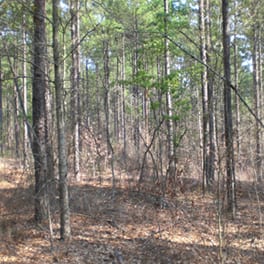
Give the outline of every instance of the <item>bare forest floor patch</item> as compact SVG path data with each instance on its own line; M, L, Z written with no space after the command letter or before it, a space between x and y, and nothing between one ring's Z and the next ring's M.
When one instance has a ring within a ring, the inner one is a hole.
M28 172L24 172L14 160L0 160L0 263L124 263L138 263L183 264L220 263L219 248L219 226L221 226L222 243L222 263L247 264L264 263L264 241L262 213L264 209L264 191L263 184L254 185L253 182L238 182L238 212L235 220L230 219L226 212L222 210L219 218L219 204L215 193L207 194L203 196L200 191L195 189L176 192L176 197L169 196L161 197L159 193L150 188L143 188L139 190L131 184L119 182L114 191L111 187L111 179L109 175L101 175L100 182L96 179L88 179L79 184L71 183L70 188L70 198L72 229L72 242L65 244L59 240L59 213L58 204L55 197L51 204L54 239L52 249L50 238L49 228L47 222L40 226L35 225L33 218L34 210L32 177Z

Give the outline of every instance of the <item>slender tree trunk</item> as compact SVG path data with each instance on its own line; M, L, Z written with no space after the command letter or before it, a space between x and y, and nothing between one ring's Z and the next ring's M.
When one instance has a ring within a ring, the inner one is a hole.
M121 80L123 81L121 85L121 100L122 104L121 117L122 130L123 146L123 155L125 166L126 168L127 164L127 141L126 122L126 109L125 90L125 86L124 82L126 78L125 63L126 63L125 50L125 36L123 33L122 40L122 53L121 72Z
M80 40L79 33L80 35L79 28L79 0L71 0L70 8L71 16L71 27L72 49L72 61L71 84L71 88L72 94L71 92L72 124L73 143L74 155L74 172L76 180L80 182L80 151L79 147L80 143L79 125L80 107L80 52L80 48L79 44Z
M90 122L90 117L89 119L90 113L90 104L89 95L90 81L89 64L89 60L87 59L86 58L84 71L83 73L83 77L84 81L83 82L83 102L81 110L84 116L84 121L85 127L88 127Z
M211 72L207 70L208 74L208 111L209 133L209 151L208 156L209 156L208 160L207 183L208 186L210 187L215 179L215 170L216 148L215 125L214 97L214 93L213 76L212 72ZM211 52L212 54L211 45L211 32L210 1L206 0L206 13L207 13L205 22L206 34L207 63L210 65L211 59Z
M23 91L23 102L25 114L27 115L28 110L27 103L27 64L26 62L27 60L27 55L26 36L26 26L25 15L23 15L22 35L23 47L22 45L23 52L22 73L23 77L22 81ZM24 117L23 124L24 128L24 132L23 137L24 135L23 142L23 159L24 167L27 167L28 165L28 153L30 148L29 147L28 128L26 117Z
M116 88L116 93L114 93L113 98L113 130L114 140L119 143L120 136L120 132L119 127L120 129L120 87L117 83ZM118 80L119 78L119 69L120 67L119 58L117 55L116 60L116 74L115 79ZM118 45L117 41L116 44L117 45Z
M19 154L20 140L19 135L20 133L18 117L18 100L16 90L16 88L14 84L13 93L13 112L14 130L15 148L15 157L18 158L19 158Z
M210 71L205 67L202 72L201 76L202 82L202 89L203 129L203 191L205 191L205 184L209 189L214 179L214 170L215 152L214 129L214 115L213 92L213 86L212 77ZM206 65L210 64L210 49L211 45L210 30L210 8L208 0L200 0L200 29L201 57L201 61Z
M90 125L90 116L91 112L90 103L90 85L89 66L89 62L87 58L86 62L85 73L85 96L84 94L85 102L85 109L82 109L82 112L85 112L85 123L86 127L89 127Z
M168 84L166 95L166 102L168 119L167 124L168 133L167 137L168 147L168 163L169 161L168 170L168 174L169 178L173 179L175 175L176 169L176 161L174 145L174 132L172 116L173 116L172 102L171 93L169 85ZM169 46L169 42L167 37L168 31L168 24L169 4L169 0L164 0L164 36L165 34L164 41L164 76L166 80L169 75L170 75L170 61Z
M55 134L54 131L55 121L54 110L53 112L54 106L54 100L52 91L50 86L49 85L50 76L48 76L48 75L50 71L50 64L47 63L47 67L46 72L47 75L46 80L45 101L46 113L46 142L47 164L47 178L48 182L47 186L49 201L49 206L51 200L52 202L54 198L55 200L57 195L56 190L55 166L54 155L54 145L53 147ZM46 47L46 54L48 54L47 45Z
M222 15L223 23L222 21L223 39L223 46L224 68L224 75L225 79L224 88L224 109L225 131L225 136L226 158L226 178L227 184L226 182L227 194L227 206L228 210L232 213L234 219L236 212L236 200L235 177L234 160L233 137L233 123L232 116L231 93L231 88L230 86L231 82L230 59L230 39L229 16L229 0L222 0Z
M157 136L158 140L157 147L158 170L159 170L158 177L161 184L162 191L163 193L165 192L166 182L166 178L164 174L164 166L165 168L164 161L164 155L165 157L164 150L165 145L164 147L162 136L162 132L158 130ZM162 81L162 62L160 57L157 57L157 74L158 82L161 83ZM163 111L162 107L159 107L157 113L153 112L155 113L155 117L156 125L160 123L164 117L163 116ZM158 102L162 102L162 93L158 88L157 93Z
M14 82L14 86L16 90L15 95L16 93L17 98L17 102L22 113L24 120L24 121L27 125L27 129L28 135L27 135L32 152L33 154L33 142L32 135L34 134L34 130L29 123L26 112L24 106L23 101L23 97L21 93L19 88L19 84L18 80L19 78L17 74L17 72L15 68L14 63L12 63L11 58L9 52L9 50L5 44L4 43L5 52L6 50L7 58L8 62L10 71L12 73ZM10 111L8 108L7 112L9 113ZM9 103L8 106L9 108ZM10 138L9 136L8 139Z
M15 154L16 158L19 158L20 142L20 138L19 136L20 132L19 119L18 121L19 112L18 93L17 94L16 84L14 80L13 97L13 112L14 130L15 148ZM14 58L14 64L15 76L17 76L18 69L16 68L18 67L16 58Z
M238 35L237 28L238 21L237 20L238 14L237 5L237 1L234 1L235 14L234 23L234 39L233 43L234 51L234 81L236 89L238 90L239 86L238 81L239 81L238 56L238 52L237 33ZM238 95L236 93L235 98L235 103L236 123L236 149L237 157L236 159L240 168L241 162L241 155L240 136L240 129L241 131L240 124L240 103Z
M67 170L66 148L65 133L65 125L63 103L63 90L61 62L61 50L59 42L59 25L60 21L58 12L60 1L58 0L53 0L53 48L54 66L55 82L56 104L57 129L58 141L58 148L59 170L59 180L60 202L60 235L62 240L70 240L71 236L70 213L69 202Z
M35 219L38 223L47 218L47 201L45 192L46 190L47 165L46 148L46 126L45 128L46 120L45 98L46 82L46 44L45 13L45 0L34 0L34 52L33 77L33 97L32 101L33 121L33 144L32 149L34 158L35 172Z
M208 169L208 149L209 145L208 141L209 131L209 124L208 119L209 121L208 100L208 72L206 68L202 71L201 75L202 83L202 107L203 111L202 120L202 130L203 138L202 143L203 153L202 157L203 161L203 192L205 192L207 175ZM200 20L199 22L200 26L200 41L201 49L200 51L201 55L201 59L204 64L207 64L207 57L206 40L205 17L206 16L205 11L205 2L204 0L200 0L199 6Z
M3 91L2 82L2 57L0 54L0 154L2 157L3 153L3 98L2 93L3 95L2 89Z
M108 45L109 45L108 41L104 41L103 43L104 47L104 101L106 126L106 130L107 150L107 154L110 158L112 175L112 183L113 193L115 192L116 182L114 168L114 150L111 142L110 133L110 126L109 121L110 123L109 116L109 79L110 75L109 62L109 54Z
M204 158L203 157L203 134L202 117L203 119L202 112L203 111L202 104L202 100L200 100L200 87L197 86L196 91L197 105L197 109L194 109L194 115L198 114L197 115L197 128L199 132L199 148L198 159L198 163L200 168L203 168L204 164L203 163ZM205 176L203 172L202 174L202 182L203 193L205 193Z
M52 200L55 198L56 194L56 185L54 167L54 153L53 142L54 144L53 135L54 130L53 117L53 98L51 90L48 84L48 80L46 80L47 84L46 85L47 88L45 93L46 113L46 142L47 162L47 178L48 182L47 186L49 193L49 199Z
M97 127L97 131L102 131L101 116L100 111L101 113L100 102L100 95L99 78L100 80L99 75L100 75L99 68L98 64L96 64L96 117L97 123L96 121Z
M149 98L148 89L147 87L144 91L143 104L142 102L143 106L143 110L144 116L143 115L144 123L145 139L145 140L148 146L150 142L149 133Z
M140 154L139 156L140 150L140 115L139 94L139 87L137 83L133 84L133 105L135 109L135 116L133 122L134 120L134 124L132 124L133 128L134 146L135 144L137 164L141 163L140 162ZM139 48L138 19L137 14L135 14L135 25L134 42L133 59L132 71L133 77L137 76L139 68L138 61L139 63L139 54L138 50Z
M261 55L259 51L260 51L260 31L258 21L253 27L253 32L254 36L253 41L253 50L252 54L253 64L253 69L254 91L254 95L255 113L258 119L261 119L261 104L260 106L261 100L261 66ZM256 176L259 181L261 180L262 176L262 159L261 154L262 156L261 141L261 127L257 119L255 122L255 142L256 147L255 152Z
M259 55L259 75L260 83L259 81L260 99L260 120L263 120L264 112L263 108L264 104L264 98L263 91L264 93L263 86L263 61L264 63L263 54L263 40L261 43L261 41L263 38L263 28L262 30L260 29L258 53ZM263 172L263 155L261 155L260 159L261 165L260 163L259 181L262 181L264 177ZM259 152L263 153L264 147L263 139L264 134L263 129L260 128L260 139L261 145L260 144L261 151Z

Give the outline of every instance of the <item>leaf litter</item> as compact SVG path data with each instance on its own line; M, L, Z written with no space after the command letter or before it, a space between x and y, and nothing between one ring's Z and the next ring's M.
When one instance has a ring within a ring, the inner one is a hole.
M0 173L0 263L103 263L128 264L132 263L183 264L218 263L251 264L264 263L264 248L262 214L264 206L264 196L261 192L256 199L252 183L245 182L240 184L238 203L238 212L236 220L231 220L223 211L221 228L222 242L222 259L219 254L219 223L218 212L214 194L207 194L203 197L200 192L192 191L183 193L179 192L176 197L162 197L150 188L138 191L136 187L130 186L120 182L114 196L110 181L104 181L100 178L101 184L94 180L84 181L78 184L71 182L70 189L71 223L72 227L72 241L65 243L59 240L59 217L58 206L55 201L51 209L54 234L53 248L51 246L48 224L44 223L40 226L36 225L33 220L34 207L33 200L33 186L25 172L11 160L1 160Z

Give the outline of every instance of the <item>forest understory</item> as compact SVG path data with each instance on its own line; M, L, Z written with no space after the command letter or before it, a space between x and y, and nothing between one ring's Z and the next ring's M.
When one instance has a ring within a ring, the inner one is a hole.
M0 263L114 263L118 264L133 263L181 264L222 263L247 264L264 263L264 241L262 212L264 208L264 199L263 184L255 185L253 181L239 181L237 185L238 195L238 209L236 219L232 220L224 210L219 210L219 204L215 192L203 196L200 187L188 188L189 179L181 179L181 186L174 197L170 196L161 197L158 191L152 186L139 189L134 182L129 181L130 177L124 173L117 173L117 184L114 193L111 184L111 174L105 173L96 178L88 177L78 184L71 182L70 187L70 196L72 240L66 243L59 240L59 209L56 197L51 203L52 224L54 235L51 239L48 221L42 225L34 224L33 177L27 172L23 171L15 160L2 159L0 166Z

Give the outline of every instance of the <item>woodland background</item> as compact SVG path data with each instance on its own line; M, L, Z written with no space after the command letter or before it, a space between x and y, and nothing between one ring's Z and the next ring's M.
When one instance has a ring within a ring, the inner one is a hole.
M3 263L37 263L39 256L48 263L262 263L263 259L263 88L263 6L260 0L230 1L226 0L142 1L37 0L33 1L0 1L0 109L1 199L0 238L2 242L0 253Z

